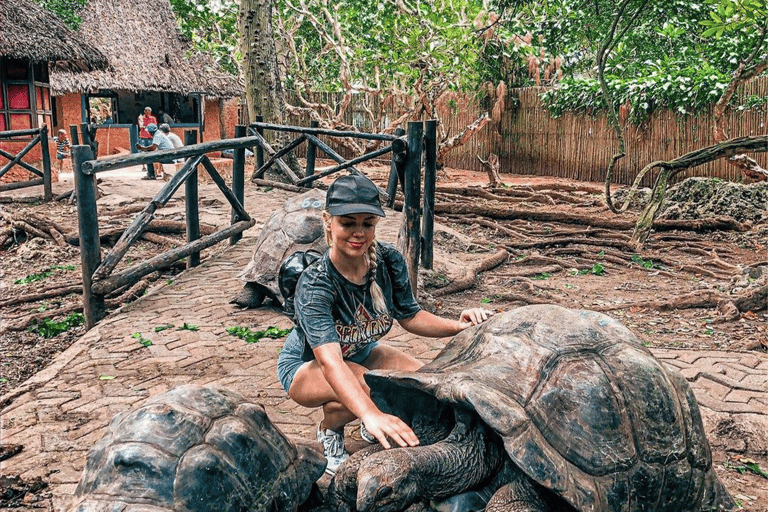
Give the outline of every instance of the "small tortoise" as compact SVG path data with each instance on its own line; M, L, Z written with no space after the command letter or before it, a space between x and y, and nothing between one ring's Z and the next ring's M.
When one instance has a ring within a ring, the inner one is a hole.
M269 420L262 406L247 401L241 396L222 387L185 385L154 397L137 409L116 415L110 423L108 433L89 452L84 471L77 487L71 512L147 512L192 512L258 512L295 511L311 494L314 482L325 472L325 458L311 447L294 445Z
M293 254L300 251L314 253L319 256L323 254L327 248L324 232L322 213L325 203L325 192L316 188L287 200L282 207L272 215L263 227L249 264L237 277L245 283L243 290L230 302L247 307L259 307L266 297L282 305L285 298L280 288L278 276L281 265Z
M328 502L336 511L399 511L420 500L439 500L465 492L476 500L480 489L492 495L485 510L496 512L594 511L607 512L712 512L732 509L735 504L715 474L696 399L683 376L661 364L626 327L604 314L549 305L534 305L505 312L454 337L433 361L415 372L373 371L364 375L374 401L383 411L397 414L413 427L423 444L412 448L398 448L350 457L331 483Z

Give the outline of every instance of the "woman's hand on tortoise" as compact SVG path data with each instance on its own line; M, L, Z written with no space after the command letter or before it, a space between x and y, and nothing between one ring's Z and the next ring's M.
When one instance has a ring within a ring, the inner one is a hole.
M478 325L492 316L496 312L482 308L472 308L462 311L460 317L460 321L463 329L467 328L473 325Z
M368 432L376 438L386 450L392 447L390 440L402 447L417 446L419 442L418 438L408 425L396 416L379 412L376 414L372 414L362 419Z

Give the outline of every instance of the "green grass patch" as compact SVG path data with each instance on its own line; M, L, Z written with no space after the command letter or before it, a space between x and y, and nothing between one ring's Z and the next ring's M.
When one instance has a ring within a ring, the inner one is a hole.
M263 338L270 338L275 339L284 337L290 333L294 328L282 329L275 326L269 326L266 330L252 331L249 327L234 326L226 329L227 333L237 337L249 343L255 343L259 341Z
M39 322L34 321L29 328L29 331L36 333L46 338L51 338L74 327L78 326L84 323L85 319L82 313L75 312L66 317L64 320L59 321L55 321L49 318L44 319Z
M71 271L77 268L73 265L66 265L64 266L59 265L55 266L49 267L38 273L31 274L23 278L15 280L13 284L19 285L28 284L34 282L41 281L53 275L56 270L62 270Z

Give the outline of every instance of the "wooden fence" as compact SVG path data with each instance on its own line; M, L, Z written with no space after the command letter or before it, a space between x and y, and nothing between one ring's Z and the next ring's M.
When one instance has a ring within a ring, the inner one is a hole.
M539 98L545 87L510 89L506 109L502 114L500 123L491 123L466 143L449 154L446 163L448 167L483 170L476 156L486 159L491 152L500 156L502 173L561 177L584 181L602 182L611 159L618 147L617 139L605 116L580 116L569 114L553 120ZM629 185L645 165L655 160L671 160L688 152L714 144L711 114L680 115L668 110L655 112L643 127L625 126L626 157L618 162L614 174L614 183ZM467 95L453 94L438 106L447 134L456 135L489 107ZM763 105L743 112L731 108L725 113L725 124L730 138L768 134L768 105ZM379 132L384 126L372 126L367 111L376 112L381 105L379 99L360 94L354 96L344 121L365 131ZM678 180L695 175L740 181L740 172L721 159L680 174ZM743 86L738 93L741 98L752 96L768 97L768 77L760 77ZM310 99L336 105L341 99L341 95L316 94ZM768 167L768 154L751 154L763 167ZM643 185L650 186L657 175L650 173L643 179ZM383 105L383 110L390 113L390 118L395 115L391 103ZM295 124L308 124L307 120L295 119Z

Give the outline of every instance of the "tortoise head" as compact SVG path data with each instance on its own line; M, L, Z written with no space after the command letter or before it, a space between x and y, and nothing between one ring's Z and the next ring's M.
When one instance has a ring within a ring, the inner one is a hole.
M407 449L395 448L371 455L363 461L358 472L358 485L356 507L359 512L384 512L404 510L417 496L418 488L417 475L420 473L413 468L413 459Z

